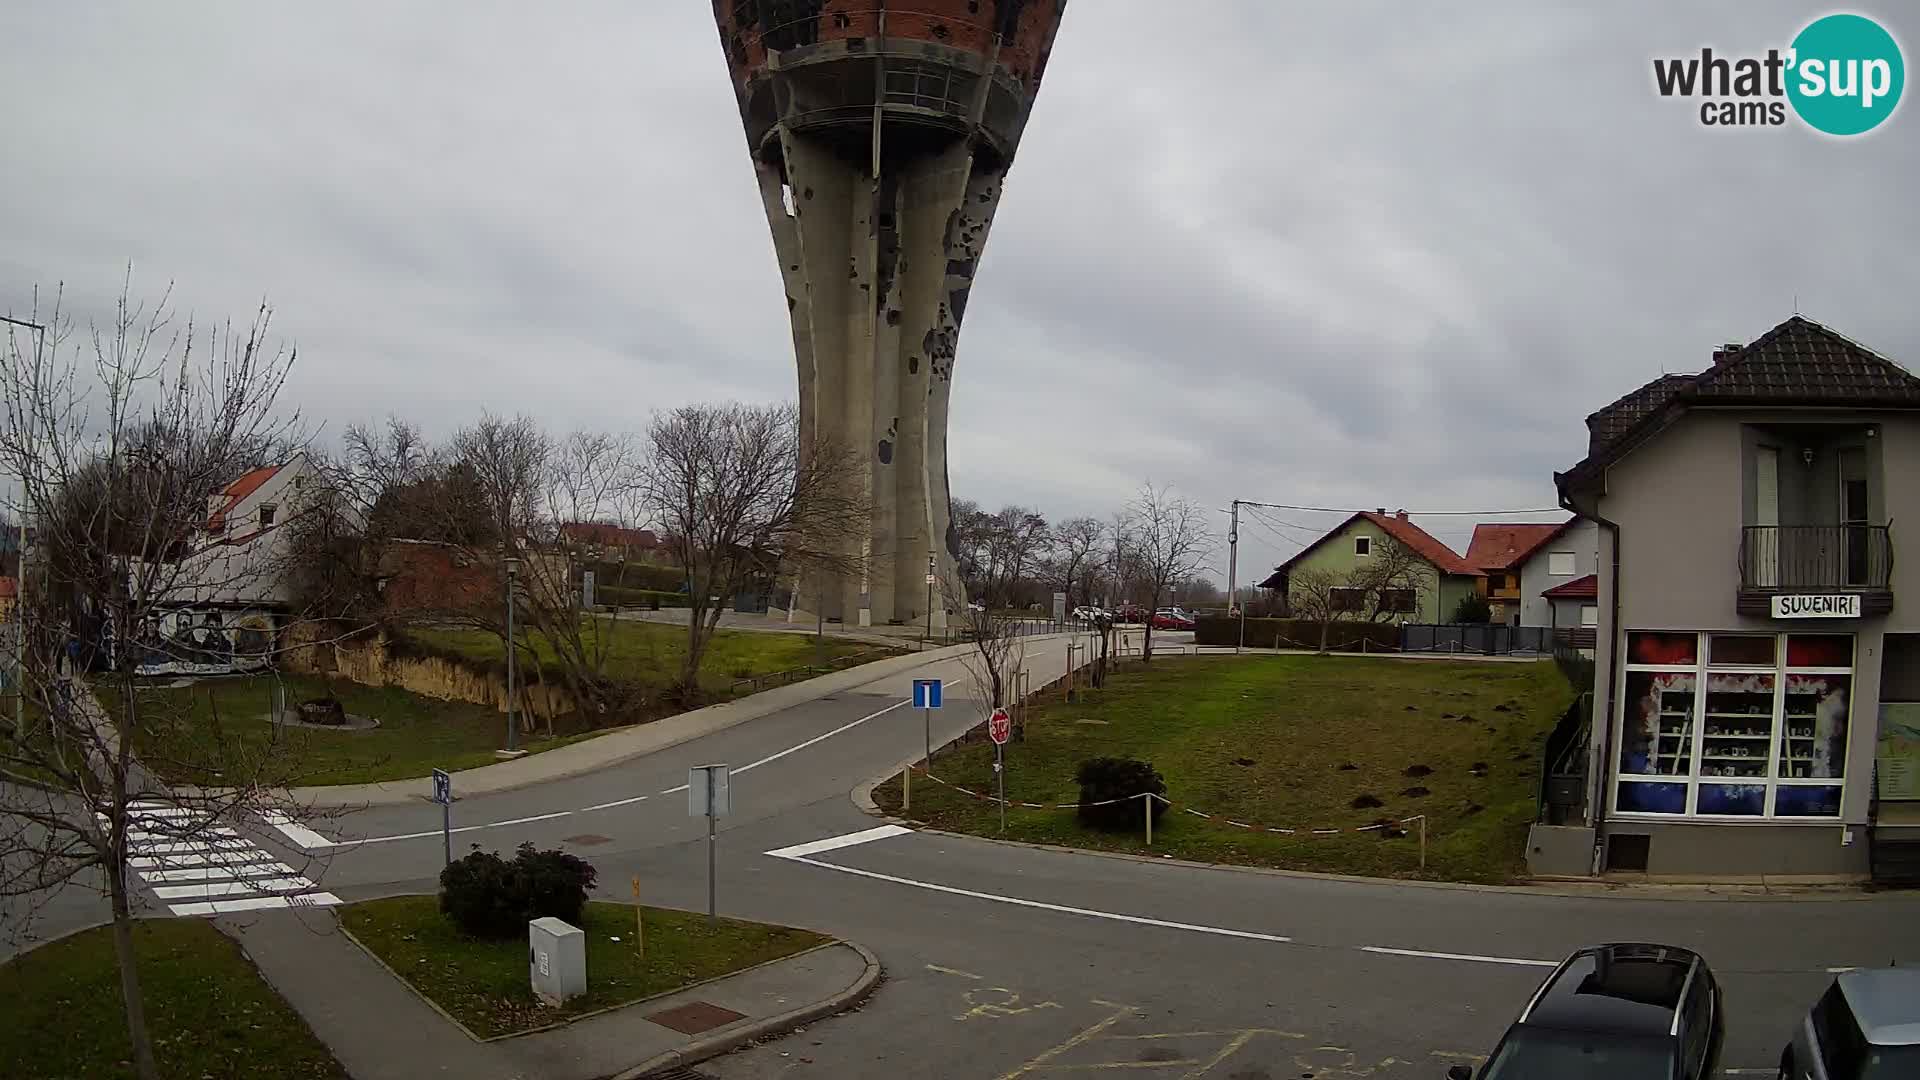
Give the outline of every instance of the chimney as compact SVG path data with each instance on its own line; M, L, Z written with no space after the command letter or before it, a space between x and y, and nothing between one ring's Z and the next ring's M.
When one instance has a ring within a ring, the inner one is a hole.
M1713 355L1713 364L1717 367L1729 362L1744 347L1739 343L1726 343L1715 349Z
M1387 512L1384 507L1380 507L1375 509L1374 513L1381 516L1385 516Z
M1403 509L1396 510L1395 517L1400 521L1405 522L1409 521L1409 517L1408 512Z

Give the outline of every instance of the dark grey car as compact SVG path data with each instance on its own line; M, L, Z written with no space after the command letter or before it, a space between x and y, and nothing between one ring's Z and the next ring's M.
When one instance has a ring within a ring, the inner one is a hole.
M1805 1018L1781 1058L1779 1076L1785 1080L1890 1080L1920 1077L1920 968L1886 968L1850 971L1839 975Z

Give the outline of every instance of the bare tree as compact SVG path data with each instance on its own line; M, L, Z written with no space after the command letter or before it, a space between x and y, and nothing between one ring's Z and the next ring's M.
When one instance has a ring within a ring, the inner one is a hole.
M1372 546L1372 552L1365 562L1356 566L1349 575L1347 584L1361 592L1367 620L1377 622L1396 620L1418 610L1420 596L1433 589L1437 578L1433 565L1406 545L1391 537L1381 537Z
M1319 629L1319 652L1327 652L1331 626L1339 620L1358 616L1365 607L1364 591L1352 584L1351 575L1323 567L1304 567L1291 572L1287 579L1286 604L1294 617L1315 623Z
M796 407L732 404L683 407L654 415L645 434L647 457L639 471L641 492L663 535L662 542L687 573L690 608L688 645L676 688L686 701L699 699L699 671L726 600L749 586L769 588L780 577L822 578L858 573L864 564L858 545L870 514L857 457L821 437L801 438Z
M1087 604L1093 603L1088 583L1107 535L1107 527L1099 519L1091 517L1075 517L1062 522L1051 533L1052 558L1051 565L1054 572L1054 582L1065 593L1070 607L1076 606L1075 585L1080 585L1079 600Z
M985 606L975 607L960 598L949 604L959 612L959 628L973 648L962 657L962 665L968 672L978 698L986 703L989 710L1007 706L1013 674L1021 670L1025 661L1025 627L1020 620L996 614Z
M1155 488L1150 482L1143 485L1124 513L1124 549L1138 565L1143 593L1147 596L1147 622L1142 645L1142 662L1150 662L1152 647L1152 615L1175 582L1194 575L1204 567L1214 543L1205 526L1205 515L1197 505L1173 495L1170 488Z
M295 761L287 746L238 740L141 691L136 669L171 646L154 633L162 614L211 595L251 595L279 569L239 553L268 546L208 542L209 498L251 465L278 457L300 443L298 417L279 414L275 403L296 356L269 342L271 310L262 305L248 327L173 325L166 298L150 306L133 302L128 283L110 317L79 336L56 296L37 341L10 334L0 361L0 468L23 478L23 515L32 528L28 594L17 629L29 645L18 681L22 709L0 717L0 770L32 783L0 783L0 894L27 905L9 928L24 934L37 904L64 886L98 887L109 899L126 1022L138 1076L158 1077L133 949L129 835L139 829L190 842L227 820L280 807ZM76 673L93 670L105 704Z

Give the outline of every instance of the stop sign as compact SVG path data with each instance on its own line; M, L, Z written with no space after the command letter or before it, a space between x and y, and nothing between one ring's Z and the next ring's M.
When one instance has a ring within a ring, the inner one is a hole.
M994 744L1003 745L1009 741L1011 728L1010 719L1004 708L997 708L989 718L988 727L989 734Z

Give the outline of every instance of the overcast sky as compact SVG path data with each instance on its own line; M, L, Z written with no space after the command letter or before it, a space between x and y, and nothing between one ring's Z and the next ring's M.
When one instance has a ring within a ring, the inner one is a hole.
M1704 129L1694 106L1654 95L1650 58L1783 47L1823 5L1748 2L1689 5L1492 3L1073 0L1002 203L962 336L953 400L952 481L956 497L1035 504L1052 516L1110 512L1148 477L1213 507L1235 497L1310 505L1427 510L1553 506L1552 474L1582 456L1585 414L1662 371L1697 371L1716 342L1751 340L1798 309L1908 365L1920 367L1920 117L1911 101L1874 135L1841 142L1799 128ZM242 317L265 295L302 358L288 397L328 428L394 411L443 434L486 411L532 413L551 426L637 427L652 408L698 400L791 398L796 382L780 281L710 11L702 0L589 3L10 3L0 13L0 310L23 310L31 285L63 282L82 311L107 299L129 260L142 293L173 284L182 311ZM1273 564L1326 516L1283 512L1245 534L1242 578ZM1888 4L1858 7L1903 37L1912 67L1920 13ZM1423 520L1461 549L1472 519Z

